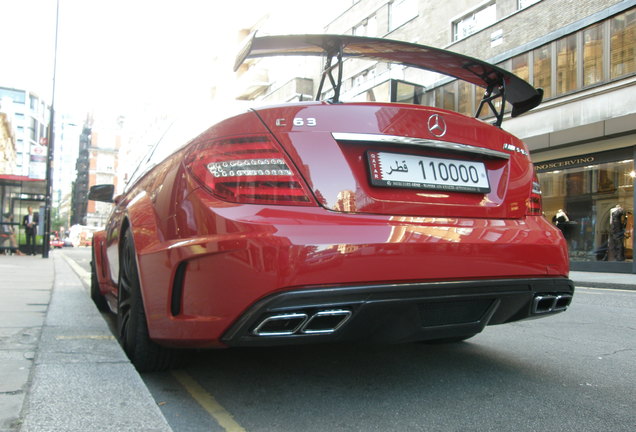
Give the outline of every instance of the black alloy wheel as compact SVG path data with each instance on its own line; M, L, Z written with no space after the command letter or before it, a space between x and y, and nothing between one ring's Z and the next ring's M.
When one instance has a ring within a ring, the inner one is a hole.
M165 370L177 366L180 358L178 351L160 346L150 339L142 298L135 253L132 232L128 230L124 233L120 256L120 272L118 289L117 336L120 343L128 357L139 372L145 372Z

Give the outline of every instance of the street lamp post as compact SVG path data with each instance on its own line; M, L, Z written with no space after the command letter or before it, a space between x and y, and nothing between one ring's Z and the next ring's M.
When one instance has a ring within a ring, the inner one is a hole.
M49 258L50 243L51 223L52 193L52 169L54 154L54 140L55 136L54 129L55 105L56 72L57 60L58 31L59 21L59 0L57 0L56 5L55 40L54 50L53 67L52 93L50 111L50 116L48 128L48 144L47 149L46 178L45 205L43 245L42 258Z

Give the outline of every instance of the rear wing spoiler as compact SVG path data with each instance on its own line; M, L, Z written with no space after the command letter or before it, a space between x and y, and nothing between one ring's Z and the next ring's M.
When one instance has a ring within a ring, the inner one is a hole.
M494 125L500 126L503 119L506 100L513 106L511 116L516 117L538 106L543 99L543 90L532 86L524 80L508 71L478 59L437 48L394 40L344 35L319 35L295 35L251 37L238 55L234 68L235 72L246 59L273 56L327 56L316 98L318 100L326 80L328 78L334 91L332 102L338 102L342 80L342 66L344 58L357 58L389 62L439 73L465 81L484 88L485 93L476 113L477 118L487 104L498 118ZM498 110L493 102L499 98L503 99L501 106ZM333 73L337 69L337 78Z

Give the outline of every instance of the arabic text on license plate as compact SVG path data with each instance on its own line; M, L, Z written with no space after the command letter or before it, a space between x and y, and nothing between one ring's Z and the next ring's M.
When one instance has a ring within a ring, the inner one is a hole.
M460 192L485 193L490 191L489 181L484 163L480 162L429 157L383 152L368 152L368 159L371 172L371 183L376 186L403 188L428 189Z

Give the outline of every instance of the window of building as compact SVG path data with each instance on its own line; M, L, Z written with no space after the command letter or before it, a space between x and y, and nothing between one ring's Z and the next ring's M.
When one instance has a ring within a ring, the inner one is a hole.
M534 66L533 71L533 83L535 87L542 88L544 92L544 100L552 96L552 53L550 45L545 45L539 48L538 48L533 51Z
M367 33L366 35L370 37L374 37L378 36L377 25L377 19L375 15L373 16L368 18L367 23Z
M456 103L455 99L456 93L456 87L457 81L448 84L442 87L441 102L441 107L448 110L456 110Z
M37 136L38 124L36 119L31 117L29 121L29 138L33 141L37 141Z
M492 3L485 5L480 8L475 10L458 20L453 22L453 40L456 41L466 37L496 22L496 3L492 1Z
M457 110L458 112L468 116L471 116L474 112L472 100L472 95L474 92L471 84L464 81L458 81L458 103Z
M412 104L420 104L421 97L423 88L420 86L412 84L399 81L394 81L393 95L392 100L394 102Z
M96 167L97 171L109 173L114 172L115 159L114 155L108 154L100 154L96 159Z
M31 110L37 112L38 108L39 101L38 98L33 95L30 95L30 106Z
M636 72L636 10L633 9L615 17L610 20L610 68L611 78L615 78Z
M558 40L556 45L557 49L557 62L556 66L557 80L557 94L563 94L575 90L577 87L577 57L576 33Z
M356 36L362 36L373 37L377 36L377 20L375 16L371 16L363 22L353 28L352 33Z
M17 90L6 88L0 88L0 99L5 98L9 98L15 103L24 104L26 96L24 91Z
M485 94L486 89L478 86L474 86L475 112L476 112ZM492 116L493 114L489 106L486 103L482 108L481 112L479 116L480 119L484 119Z
M537 88L542 88L544 92L544 100L572 92L588 86L607 82L611 79L619 79L636 73L636 8L555 40L542 46L499 63L499 67L511 71ZM484 93L483 88L458 81L450 82L446 81L426 90L422 89L418 102L413 102L457 111L469 115L476 112ZM385 100L396 95L396 91L385 88L381 98L377 98L378 88L359 94L359 100ZM418 100L400 86L397 92L400 101ZM489 107L483 106L480 119L487 119L493 115ZM497 107L502 106L499 99L494 101ZM510 111L511 105L506 103L506 112ZM495 3L488 3L484 7L491 6ZM464 17L467 19L475 14Z
M368 90L362 95L364 100L371 102L391 102L391 84L389 80Z
M529 58L529 54L525 53L515 57L511 59L511 72L523 79L529 81L530 77Z
M603 66L603 28L601 23L588 28L583 31L583 85L588 86L599 82L604 79Z
M418 2L415 0L393 0L389 5L389 31L392 31L414 18L418 16Z
M518 0L518 9L523 9L528 7L539 2L540 0Z

